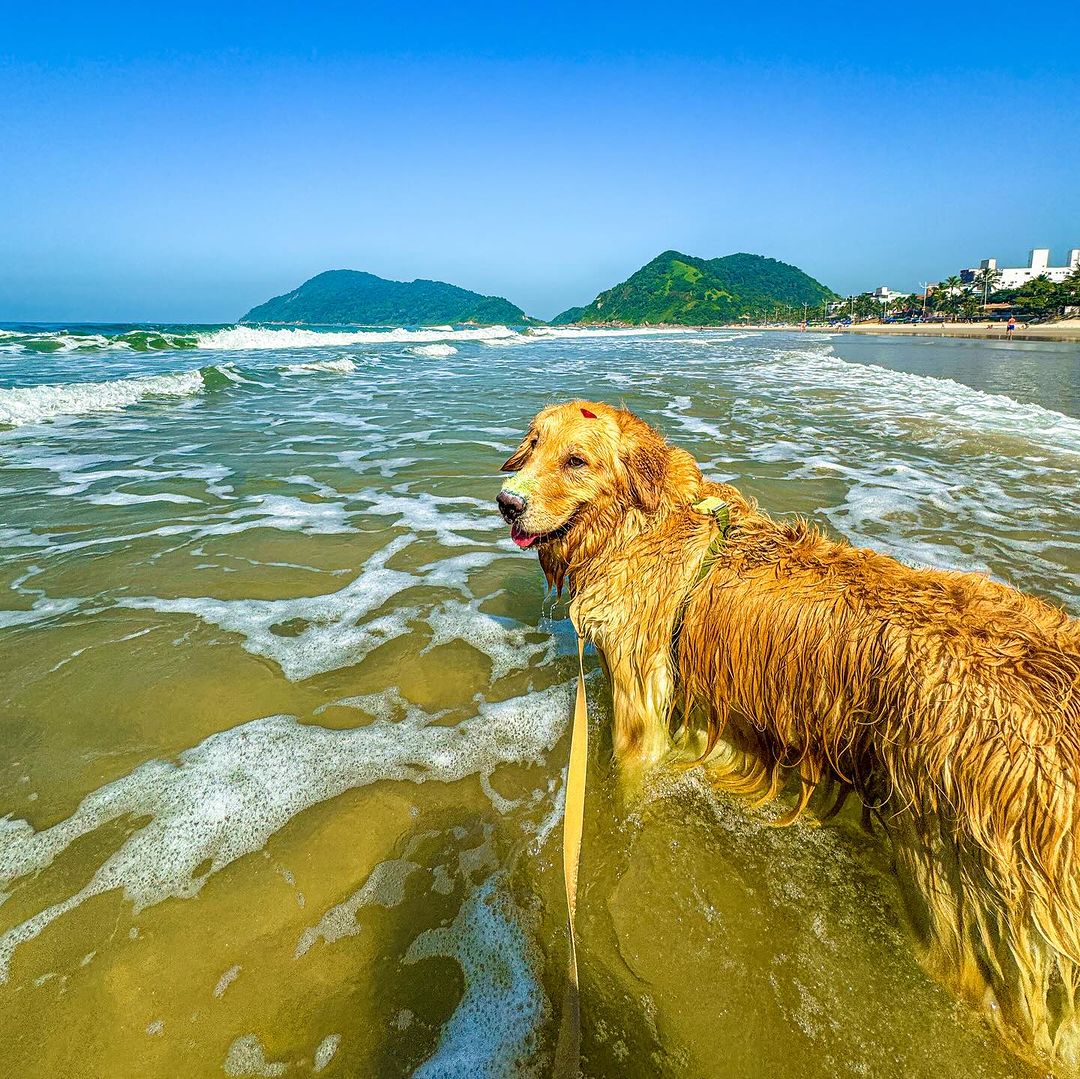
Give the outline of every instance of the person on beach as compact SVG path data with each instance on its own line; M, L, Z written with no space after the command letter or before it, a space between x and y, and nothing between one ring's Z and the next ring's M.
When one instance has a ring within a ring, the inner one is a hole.
M1011 336L1015 332L1017 323L1014 316L1010 316L1007 323L1006 330L1007 336Z

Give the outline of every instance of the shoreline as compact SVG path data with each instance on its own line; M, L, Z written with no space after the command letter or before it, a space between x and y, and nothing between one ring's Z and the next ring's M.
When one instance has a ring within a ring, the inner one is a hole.
M947 337L992 340L1009 340L1004 321L990 325L985 322L910 323L865 323L843 326L812 324L807 327L806 332L836 334L858 334L900 336ZM647 329L656 331L677 330L705 332L721 330L736 331L802 333L799 324L716 324L696 325L674 324L632 324L612 322L608 323L572 323L550 328L555 330L568 328L588 330ZM1012 339L1073 343L1080 343L1080 318L1072 318L1051 323L1030 325L1018 323Z
M1004 323L995 323L991 328L984 323L884 324L868 323L845 326L809 326L806 332L842 334L855 334L968 338L991 340L1030 340L1055 342L1080 343L1080 319L1070 319L1053 323L1031 326L1019 324L1012 338L1008 338ZM743 327L723 327L762 331L800 332L798 325L768 326L751 325Z
M876 334L903 336L930 336L985 339L990 340L1026 340L1068 342L1080 342L1080 319L1071 319L1059 322L1032 326L1018 324L1012 338L1008 337L1004 324L996 323L989 327L983 323L901 324L867 324L838 328L828 328L825 332Z

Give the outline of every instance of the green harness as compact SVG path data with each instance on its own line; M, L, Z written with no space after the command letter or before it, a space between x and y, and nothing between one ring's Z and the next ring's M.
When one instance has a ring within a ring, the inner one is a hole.
M712 517L717 526L717 533L710 543L700 565L694 582L688 590L681 601L673 623L671 642L671 656L674 669L678 671L679 644L686 611L695 590L708 575L719 556L726 542L728 532L731 526L729 505L718 497L709 496L691 505L692 509L705 515Z
M708 516L712 516L718 528L718 532L707 549L696 578L695 585L700 583L708 574L719 555L726 541L728 531L731 526L729 505L718 497L710 496L691 505L692 509ZM683 602L684 606L689 602L689 592Z

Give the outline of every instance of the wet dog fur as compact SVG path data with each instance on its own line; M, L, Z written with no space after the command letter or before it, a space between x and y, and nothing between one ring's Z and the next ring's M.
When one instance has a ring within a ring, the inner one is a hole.
M628 783L667 758L699 758L716 784L766 802L792 784L798 790L788 821L798 816L819 784L835 784L842 798L853 793L880 818L891 840L926 966L960 995L984 1010L1020 1052L1036 1052L1071 1074L1080 1064L1080 865L1077 852L1080 767L1080 623L1045 603L976 574L910 568L889 557L830 538L802 520L775 522L733 486L706 481L692 458L630 412L597 402L575 401L540 411L502 471L511 472L499 500L519 547L535 549L550 585L569 588L573 622L599 651L612 686L615 758ZM729 503L731 528L705 578L696 576L718 525L692 504L710 494Z

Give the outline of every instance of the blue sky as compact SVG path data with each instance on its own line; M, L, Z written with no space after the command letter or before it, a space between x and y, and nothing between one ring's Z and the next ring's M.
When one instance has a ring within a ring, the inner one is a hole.
M1017 5L662 5L359 4L355 5L192 4L37 5L5 16L0 36L0 320L224 321L326 268L350 267L396 278L433 277L509 298L542 318L589 299L668 247L709 258L741 249L790 261L841 292L875 287L913 288L991 255L1014 264L1033 246L1051 246L1057 263L1080 235L1080 4L1048 3L1029 19Z

